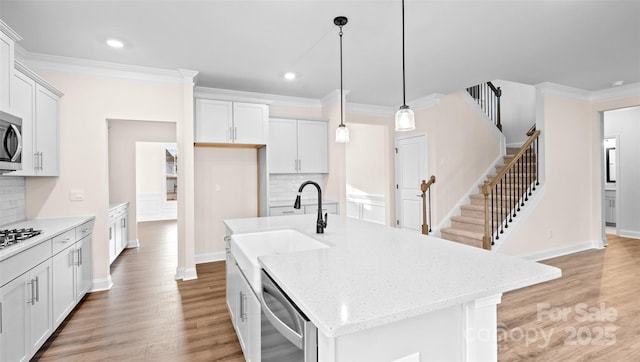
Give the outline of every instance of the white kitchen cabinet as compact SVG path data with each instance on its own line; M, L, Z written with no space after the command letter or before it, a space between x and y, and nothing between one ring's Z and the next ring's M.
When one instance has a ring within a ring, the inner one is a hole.
M269 124L268 161L270 173L276 174L289 173L328 173L328 130L327 122L323 121L297 120L271 118Z
M605 220L606 224L611 225L616 225L616 190L605 190Z
M9 111L11 106L11 86L13 70L14 58L15 42L21 40L20 36L17 34L3 22L0 19L0 110Z
M108 224L109 226L108 236L109 248L109 255L110 265L128 245L128 203L123 203L109 210Z
M205 99L196 99L195 104L194 142L201 143L238 144L257 145L266 143L268 123L268 106L263 104L244 103Z
M44 343L52 332L52 290L51 286L52 270L51 259L46 259L45 261L0 288L0 306L1 310L0 331L0 361L27 361Z
M54 291L53 306L53 324L56 329L91 288L92 278L92 235L93 221L81 225L65 233L53 238L53 246L54 254L52 258L53 281L52 286Z
M22 120L23 147L22 170L6 174L17 176L59 176L58 155L58 123L59 101L62 94L20 63L16 62L16 67L11 85L12 109Z
M227 302L231 317L232 322L245 357L246 361L259 361L261 353L261 308L259 300L239 268L232 255L228 252L227 257Z
M275 216L292 215L303 214L304 212L304 208L298 209L293 208L293 206L278 206L276 207L270 207L269 210L269 216Z

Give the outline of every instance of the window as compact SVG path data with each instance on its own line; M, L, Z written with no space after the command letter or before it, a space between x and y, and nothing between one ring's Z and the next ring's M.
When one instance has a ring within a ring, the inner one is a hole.
M177 153L177 149L174 147L165 146L165 171L166 193L166 201L177 201L177 175L178 169L177 160L178 162Z

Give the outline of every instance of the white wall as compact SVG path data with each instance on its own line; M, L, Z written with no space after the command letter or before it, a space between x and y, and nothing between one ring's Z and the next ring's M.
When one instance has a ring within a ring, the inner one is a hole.
M163 142L136 142L135 147L135 179L136 219L138 222L145 221L168 220L177 218L177 201L167 201L166 196L166 158L165 153L168 146L176 148L175 143Z
M181 81L169 83L125 79L40 69L38 74L64 93L60 105L59 141L60 145L60 177L27 178L26 191L26 217L59 217L90 214L96 216L93 237L93 276L96 288L108 288L111 284L108 251L107 213L109 201L108 148L107 119L127 119L177 122L179 131L185 118L192 122L188 116L190 107L192 112L192 100L185 104L185 94L192 86ZM193 265L193 256L189 257L188 234L178 238L186 245L179 249L179 266ZM84 201L71 201L68 196L71 189L84 190L85 197ZM32 68L38 70L38 64L33 64Z
M224 238L226 230L222 220L237 218L258 217L258 184L257 177L258 167L256 149L197 147L195 151L195 214L196 262L202 262L224 259Z
M616 183L618 191L617 203L618 208L617 227L621 236L640 238L640 122L640 107L634 107L604 112L604 137L617 136L619 141L616 147L616 152L619 159L619 178Z
M520 147L527 139L526 133L535 122L536 112L536 104L535 100L536 94L536 88L530 85L502 80L495 80L491 82L497 87L500 87L502 91L501 104L501 122L503 126L502 130L508 147Z
M546 85L541 85L537 95L539 104L537 121L538 127L541 131L540 154L543 166L541 170L542 186L534 197L535 203L522 213L522 218L512 225L508 240L500 250L501 253L523 256L533 259L543 259L602 245L603 231L602 199L603 194L601 117L603 111L632 106L640 104L640 97L623 96L618 98L607 97L603 100L593 100L577 90L559 91Z

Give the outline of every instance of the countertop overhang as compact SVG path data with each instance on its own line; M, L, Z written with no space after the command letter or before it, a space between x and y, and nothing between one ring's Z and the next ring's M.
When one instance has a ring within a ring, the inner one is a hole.
M324 234L315 234L315 214L258 218L225 220L225 224L233 234L289 229L293 229L330 246L329 248L259 257L259 263L315 325L328 337L336 337L417 316L561 277L561 269L460 244L410 231L339 216L331 216Z

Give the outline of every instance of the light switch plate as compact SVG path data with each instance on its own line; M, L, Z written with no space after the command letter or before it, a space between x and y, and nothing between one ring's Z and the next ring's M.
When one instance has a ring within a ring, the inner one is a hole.
M73 201L84 201L85 199L85 195L84 190L80 189L71 189L70 192L70 200Z

